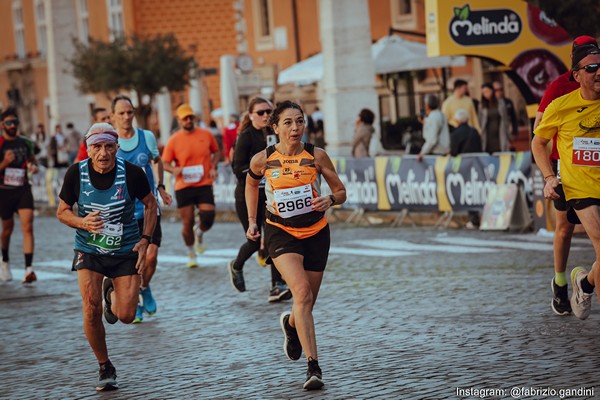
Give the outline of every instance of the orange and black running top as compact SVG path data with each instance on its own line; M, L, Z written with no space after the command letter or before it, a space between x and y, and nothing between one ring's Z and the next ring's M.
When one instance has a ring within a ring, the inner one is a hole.
M295 237L301 239L315 235L328 224L323 213L312 210L311 199L320 196L321 191L319 182L320 178L315 165L314 148L313 144L304 144L304 149L300 154L293 156L287 156L278 152L273 144L266 149L265 190L267 201L266 205L267 211L267 222L280 228Z

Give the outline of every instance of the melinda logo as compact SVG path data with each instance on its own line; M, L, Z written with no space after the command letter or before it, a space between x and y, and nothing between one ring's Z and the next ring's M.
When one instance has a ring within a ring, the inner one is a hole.
M522 30L522 22L520 17L513 10L505 9L496 9L476 11L471 10L469 4L467 4L461 8L457 7L454 8L454 16L450 22L450 35L455 42L463 46L510 43L515 40L520 34Z

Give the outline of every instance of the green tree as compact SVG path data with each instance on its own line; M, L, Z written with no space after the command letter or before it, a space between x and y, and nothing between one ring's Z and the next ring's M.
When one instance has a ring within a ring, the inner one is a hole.
M182 91L189 82L190 68L195 60L185 52L172 34L149 37L133 36L129 38L122 37L109 42L92 39L86 45L74 38L75 51L70 61L72 72L78 83L78 89L83 93L103 93L110 97L122 90L134 92L137 98L136 118L139 125L146 128L152 111L151 103L164 86L170 91Z
M582 35L589 35L595 37L600 37L600 24L598 24L598 17L600 14L600 2L597 0L580 0L576 1L554 0L527 0L527 2L536 6L545 12L549 17L553 19L569 33L573 38Z

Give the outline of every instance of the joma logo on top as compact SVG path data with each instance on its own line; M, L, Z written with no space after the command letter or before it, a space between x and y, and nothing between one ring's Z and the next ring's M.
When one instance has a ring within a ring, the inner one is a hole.
M476 11L471 11L469 3L462 7L454 7L454 16L450 22L449 28L452 39L458 44L468 46L475 45L498 44L510 43L516 39L520 34L522 30L522 22L520 17L513 10L503 9L495 9Z

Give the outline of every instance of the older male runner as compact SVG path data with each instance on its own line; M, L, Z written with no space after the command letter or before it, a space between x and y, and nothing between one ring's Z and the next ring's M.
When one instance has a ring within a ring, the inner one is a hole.
M84 330L89 343L100 365L99 376L96 391L118 389L116 370L109 359L102 319L102 305L104 302L104 315L108 323L113 324L120 320L124 323L130 323L134 320L138 303L140 276L144 274L147 249L155 226L157 211L157 202L150 189L146 175L142 169L117 157L118 136L112 125L105 123L93 124L86 135L89 158L71 166L66 172L57 213L59 221L76 229L73 268L77 273L83 304ZM141 236L134 214L136 198L144 204L144 230ZM77 213L72 208L76 202L78 207Z

